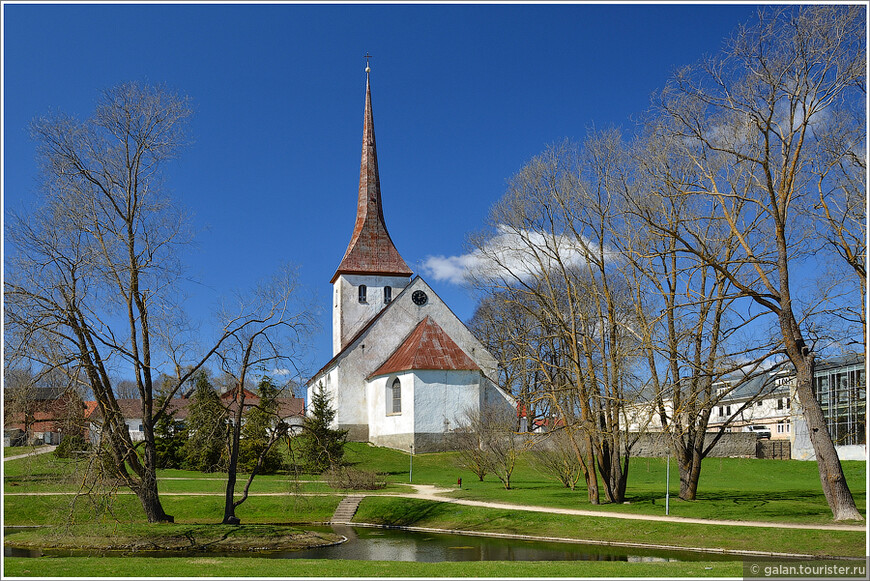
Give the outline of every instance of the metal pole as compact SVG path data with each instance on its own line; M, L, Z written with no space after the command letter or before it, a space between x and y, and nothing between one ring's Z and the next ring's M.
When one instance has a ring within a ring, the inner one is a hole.
M670 453L667 457L666 472L667 472L666 479L666 515L669 515L669 473Z
M410 454L409 459L410 457L409 479L409 483L413 482L412 481L413 473L413 444L409 445L410 450Z

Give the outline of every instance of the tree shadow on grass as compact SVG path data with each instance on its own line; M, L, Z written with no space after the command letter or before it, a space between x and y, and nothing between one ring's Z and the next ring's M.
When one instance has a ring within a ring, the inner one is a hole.
M683 501L672 491L670 499L672 509L676 509L676 515L704 518L731 520L802 520L823 521L831 516L825 497L821 492L802 490L781 490L765 492L759 491L719 490L710 492L699 492L695 501ZM647 492L628 496L626 500L633 505L664 506L664 491L653 493Z
M363 520L371 520L377 523L392 526L413 526L418 523L445 515L452 509L447 503L406 499L397 499L389 502L379 504L377 510Z

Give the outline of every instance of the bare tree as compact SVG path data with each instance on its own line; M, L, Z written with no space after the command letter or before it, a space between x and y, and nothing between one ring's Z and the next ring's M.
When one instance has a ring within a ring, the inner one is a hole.
M685 235L705 247L708 253L723 263L730 263L740 244L737 235L715 218L715 208L692 194L698 179L694 163L671 150L669 141L653 124L623 161L631 166L632 179L624 180L621 192L626 218L618 241L635 297L635 323L647 364L646 389L651 407L646 413L654 415L669 438L680 472L680 499L695 500L701 469L701 464L743 408L722 423L715 434L708 434L711 412L725 398L754 377L780 346L776 339L766 340L759 331L750 328L763 315L740 312L740 293L723 274L692 255L680 251L680 240L672 233L681 229Z
M463 417L454 419L454 423L457 427L454 431L454 440L457 451L457 463L459 467L469 470L478 477L481 483L490 469L490 463L481 426L479 415L466 412Z
M134 399L138 397L139 393L136 382L128 379L114 380L114 389L113 389L115 396L119 399Z
M479 304L468 324L469 328L484 344L489 352L493 354L499 362L499 385L509 392L517 401L517 431L531 431L537 420L548 416L550 411L546 400L540 398L536 391L541 381L538 362L553 359L552 333L545 330L535 316L517 305L518 296L511 289L497 289L483 295Z
M292 368L297 377L300 371L298 367L300 354L311 331L315 328L314 311L303 299L297 272L294 268L284 267L271 279L258 286L254 292L238 295L234 305L225 305L223 318L232 321L245 321L245 327L234 334L217 352L224 372L233 377L235 385L230 413L232 420L223 524L238 524L239 520L234 510L248 498L250 486L270 449L278 439L287 434L285 430L272 430L267 444L262 450L239 499L235 499L235 486L237 478L242 423L246 405L246 386L250 374L267 366L285 365Z
M493 473L502 483L505 489L511 489L511 480L519 455L529 442L525 436L516 431L516 419L512 412L503 408L485 407L480 409L466 410L460 418L454 420L458 427L456 431L460 465L474 472L482 482L486 473Z
M720 274L744 296L776 318L785 352L796 373L795 384L818 463L821 483L835 520L860 519L812 387L816 352L810 325L813 305L803 305L800 289L794 282L803 259L812 249L809 225L802 221L799 209L820 203L811 186L819 181L819 163L826 143L816 135L841 109L863 102L866 68L865 13L861 6L772 7L760 11L757 24L740 28L721 55L677 72L661 95L658 113L703 180L689 192L715 207L716 219L726 225L740 244L727 262L682 230L663 227L679 240L679 250L693 255Z
M481 260L477 284L484 292L499 293L534 320L540 334L537 340L547 348L526 351L526 357L539 357L535 362L539 380L536 398L543 400L568 430L584 438L576 451L580 458L591 503L599 503L598 474L602 477L605 495L610 502L621 502L624 497L630 445L621 426L621 411L631 394L633 362L636 358L636 341L631 325L630 294L617 265L619 259L611 243L618 217L610 211L613 203L608 186L608 152L598 140L591 139L583 149L566 142L549 148L531 161L510 180L508 191L491 212L491 232L474 240L475 254Z
M861 301L840 300L836 297L829 301L837 305L830 310L830 320L838 319L846 324L847 332L857 336L854 327L860 327L861 342L856 350L863 353L866 347L866 203L866 185L867 167L865 154L866 148L866 111L860 106L856 108L843 107L827 114L824 123L814 125L813 132L818 144L815 154L808 162L816 194L816 203L799 208L815 225L818 238L825 254L833 250L841 260L831 262L822 290L826 294L849 294L855 293L851 287L857 286L861 297ZM862 81L860 89L866 92Z
M11 214L6 226L12 249L8 257L5 287L8 349L47 368L71 370L72 377L81 377L96 400L103 420L101 437L110 453L115 476L137 495L149 522L173 521L162 507L157 488L154 425L166 412L172 397L228 338L242 331L251 321L233 318L217 334L213 346L196 353L182 337L186 328L176 302L180 267L178 248L189 239L185 217L161 192L162 167L185 142L185 126L191 112L188 100L162 88L129 83L104 91L93 116L83 122L60 114L37 119L32 125L43 176L39 205L26 214ZM141 405L144 441L133 443L116 397L116 379L123 372L134 380ZM163 368L172 378L161 404L155 400L155 381Z
M546 438L536 443L534 450L533 463L543 472L553 476L565 487L574 490L583 472L582 467L574 450L575 443L568 442L570 434L567 430L557 429L546 434Z

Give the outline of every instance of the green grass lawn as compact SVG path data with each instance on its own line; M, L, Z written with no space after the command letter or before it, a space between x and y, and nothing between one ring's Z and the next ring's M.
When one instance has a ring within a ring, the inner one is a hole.
M571 516L479 508L411 499L372 496L364 500L354 520L381 524L513 533L581 539L823 555L864 555L865 533L696 525ZM172 559L75 557L36 559L7 558L4 574L27 576L190 576L498 576L740 576L740 562L715 563L710 570L697 563L380 563L344 561L282 561L256 558ZM33 492L82 492L82 461L56 459L52 453L4 462L4 525L74 525L110 535L120 527L131 526L168 534L185 526L217 526L223 516L224 475L175 470L159 471L159 485L165 510L176 517L176 525L147 525L137 498L121 487L115 493L103 486L97 494L20 496L10 493ZM678 481L675 464L671 465L671 515L700 518L805 523L832 523L814 462L737 459L709 459L704 462L697 502L677 501ZM632 458L626 504L592 506L583 487L572 492L535 468L528 454L522 457L512 478L513 488L507 491L493 475L480 482L471 472L459 469L455 453L414 455L413 482L456 489L456 479L462 477L463 487L448 494L457 497L495 502L660 515L664 513L665 460ZM236 510L244 525L298 525L328 521L345 492L332 490L317 475L258 475L250 491L255 494ZM373 494L407 491L411 458L407 453L361 444L348 444L345 459L357 468L385 472L389 487ZM866 505L866 462L844 462L847 480L863 513ZM246 475L241 475L237 491L241 491ZM170 494L205 493L209 495L186 496ZM37 540L45 531L32 533Z
M86 570L88 576L101 577L249 577L365 577L370 578L393 577L478 577L525 578L534 579L552 577L738 577L742 575L742 563L733 561L632 563L599 561L509 562L457 562L423 563L396 561L366 561L298 559L230 558L205 556L193 558L164 558L126 557L122 559L91 557L34 559L5 557L5 576L57 577L82 576Z
M671 461L670 494L670 515L694 518L807 523L833 523L820 483L817 464L813 462L727 458L711 458L704 461L697 501L679 501L679 476L675 463ZM514 473L511 490L505 490L496 477L488 474L482 483L470 471L459 469L455 453L415 455L413 477L414 483L456 488L458 478L462 478L463 487L449 496L486 501L568 508L661 515L665 513L666 460L661 458L635 458L630 461L626 504L589 504L584 485L572 491L534 467L528 453L522 457ZM376 448L369 458L366 447L354 444L352 457L358 457L362 466L374 467L383 464L399 482L408 482L408 454ZM866 516L866 462L848 461L842 464L859 510Z
M146 523L139 500L133 494L125 493L107 497L102 495L62 496L58 495L38 496L4 496L4 525L32 526L59 525L65 523ZM245 523L296 523L325 522L329 520L341 499L341 495L315 496L280 495L274 496L251 497L236 509L236 515ZM174 516L176 523L220 523L224 512L224 496L205 496L167 496L160 498L165 511Z
M711 458L704 462L697 500L690 502L678 500L678 474L671 463L670 515L696 518L807 523L831 523L831 514L821 489L816 462ZM495 502L642 514L663 515L665 511L665 460L656 458L636 458L631 460L626 504L591 505L584 487L570 490L535 468L528 453L520 459L512 480L512 490L506 490L494 476L487 476L482 483L471 472L459 468L455 453L415 455L413 459L413 482L419 484L431 484L455 489L458 478L462 477L463 487L449 494L454 497ZM83 461L57 459L52 453L5 462L4 492L76 492L82 489ZM389 484L387 489L372 494L408 491L410 456L404 453L389 449L353 443L347 446L346 459L356 467L385 473ZM323 483L318 475L257 475L249 491L254 494L343 494ZM225 474L162 469L159 473L159 490L164 493L199 493L224 494ZM847 479L860 511L866 512L866 462L843 462ZM246 475L240 474L236 494L243 490ZM260 496L256 502L266 502Z

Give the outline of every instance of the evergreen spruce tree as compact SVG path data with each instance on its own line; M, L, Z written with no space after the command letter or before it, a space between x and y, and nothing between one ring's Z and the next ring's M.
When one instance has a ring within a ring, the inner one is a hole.
M269 447L258 472L264 474L272 474L286 467L283 455L279 449L273 445L276 440L287 433L287 425L278 421L278 403L276 399L280 390L274 385L270 377L264 376L258 385L259 404L247 411L241 431L241 438L239 452L239 470L250 474L257 464L260 455Z
M227 419L227 411L205 373L200 372L197 376L186 422L188 438L182 450L184 468L205 472L226 471L225 459L229 430Z
M302 434L294 438L294 447L299 456L305 470L312 473L322 473L331 467L340 465L343 458L344 446L347 436L347 430L338 430L330 428L337 412L332 408L330 398L320 383L312 393L312 397L309 403L309 412L304 421Z
M181 468L184 462L184 449L187 439L187 432L175 418L175 412L163 414L155 423L154 430L157 459L157 469ZM166 396L162 395L155 398L156 406L162 406Z

